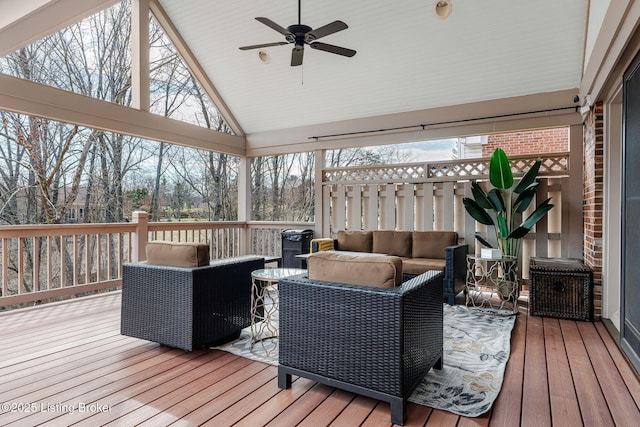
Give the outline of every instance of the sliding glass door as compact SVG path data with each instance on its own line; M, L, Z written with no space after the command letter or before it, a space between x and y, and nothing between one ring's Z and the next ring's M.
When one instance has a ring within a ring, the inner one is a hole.
M640 54L638 54L624 76L623 133L622 208L622 241L621 278L622 282L621 301L621 346L639 372L640 370Z

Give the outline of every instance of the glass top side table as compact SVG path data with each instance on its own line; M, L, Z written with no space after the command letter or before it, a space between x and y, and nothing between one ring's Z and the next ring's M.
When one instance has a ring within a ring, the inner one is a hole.
M484 307L504 311L510 315L517 314L518 310L517 304L519 296L518 263L518 257L484 258L474 255L467 255L467 269L465 293L466 297L466 305L472 307Z
M251 273L252 281L251 310L251 332L250 351L258 356L266 357L276 361L277 355L278 321L278 294L277 285L280 279L295 275L305 274L307 271L303 269L291 268L268 268L256 270ZM256 347L259 342L262 352L258 355Z

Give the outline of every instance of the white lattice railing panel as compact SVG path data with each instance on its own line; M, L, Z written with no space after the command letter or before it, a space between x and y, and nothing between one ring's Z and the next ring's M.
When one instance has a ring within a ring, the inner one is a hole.
M461 178L478 177L486 174L488 169L488 161L485 159L480 159L476 160L455 161L449 162L436 162L428 164L428 178L457 178L455 179Z
M363 166L361 167L339 168L329 168L324 170L323 175L323 182L392 182L424 179L425 175L425 163L419 163L417 164L391 165Z
M470 253L476 253L475 232L487 235L491 231L474 221L465 211L462 199L471 196L471 182L475 180L488 181L489 158L410 164L327 169L323 171L322 206L323 212L322 235L335 237L339 230L375 230L379 229L412 230L452 230L458 232L461 242L469 243ZM528 267L527 260L532 256L566 257L573 253L570 243L581 239L581 175L578 171L574 177L570 174L569 153L555 153L538 156L542 159L539 175L540 182L535 199L530 207L531 212L539 202L551 196L555 207L548 216L539 221L523 242L522 267L523 277L527 277ZM519 178L533 165L538 157L528 156L514 156L510 158L513 174ZM569 207L576 207L576 211L569 212Z
M409 183L479 179L487 179L489 169L489 158L482 158L420 163L414 163L399 165L386 165L340 168L326 168L323 172L323 184L348 183L378 183L401 182ZM569 153L551 153L535 157L527 156L514 156L510 157L513 174L520 177L535 163L538 157L543 159L539 173L540 177L569 176Z

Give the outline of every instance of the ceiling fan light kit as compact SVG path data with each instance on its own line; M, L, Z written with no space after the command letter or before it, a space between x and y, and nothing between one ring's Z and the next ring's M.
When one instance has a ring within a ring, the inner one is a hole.
M316 41L321 38L349 28L346 23L338 20L318 28L314 29L306 25L301 24L301 9L299 0L298 3L298 24L290 25L286 29L267 18L263 17L255 17L256 20L285 36L285 41L284 41L239 47L240 50L261 49L274 46L293 44L291 60L291 66L297 66L302 65L304 53L304 45L306 44L315 50L319 50L347 57L353 57L357 52L351 49ZM258 53L260 58L263 63L269 63L260 54L260 52L267 52L262 50Z
M267 64L270 62L270 55L266 50L262 49L261 48L258 52L258 57L262 63Z
M435 0L433 9L435 16L441 19L446 19L451 14L452 8L451 0Z

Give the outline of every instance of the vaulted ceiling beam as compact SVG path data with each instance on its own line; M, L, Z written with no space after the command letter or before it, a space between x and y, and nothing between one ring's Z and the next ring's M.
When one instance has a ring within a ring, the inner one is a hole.
M18 0L20 1L3 2L0 23L0 56L4 56L32 43L82 19L119 2L119 0L57 0L53 1L39 0Z
M247 156L252 157L279 154L312 151L319 149L333 149L361 147L416 142L457 137L478 135L581 124L582 118L573 99L578 92L578 88L572 89L442 107L306 126L296 127L273 131L247 134ZM313 136L320 136L319 140L313 140ZM424 129L420 128L420 124L425 124ZM337 135L326 137L322 135Z
M11 76L0 74L0 109L103 130L154 140L240 156L245 155L245 138L224 133L113 103L70 92Z
M149 111L150 107L150 76L149 53L150 46L149 29L149 0L132 0L131 5L131 15L132 31L131 35L132 73L132 107L137 108L143 111Z

